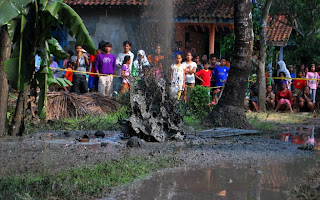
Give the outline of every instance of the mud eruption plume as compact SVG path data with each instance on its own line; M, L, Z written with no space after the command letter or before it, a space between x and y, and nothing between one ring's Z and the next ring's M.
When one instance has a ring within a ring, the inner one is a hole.
M184 134L182 118L176 106L176 101L170 97L170 67L173 61L171 53L171 49L173 30L173 0L160 0L162 1L153 0L151 6L145 8L144 14L142 15L141 32L142 42L146 45L148 53L157 46L155 45L161 45L161 54L164 58L156 64L152 63L150 67L145 67L143 71L137 76L138 82L133 79L130 82L130 103L132 114L129 120L130 127L133 131L129 132L131 136L135 135L146 140L162 142L171 139L182 139ZM156 71L160 71L160 76Z

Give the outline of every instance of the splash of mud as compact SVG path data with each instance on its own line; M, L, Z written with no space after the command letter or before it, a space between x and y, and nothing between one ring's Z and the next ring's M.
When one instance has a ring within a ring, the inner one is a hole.
M176 101L170 98L170 66L173 62L171 52L171 47L173 31L173 0L163 0L161 1L152 1L153 4L145 9L142 19L143 23L141 29L144 33L143 36L145 44L151 49L155 48L157 45L161 45L161 54L160 59L155 62L151 62L149 67L145 67L136 79L130 80L130 102L132 114L129 120L132 131L130 135L135 135L148 141L155 141L162 142L174 138L182 139L184 134L183 125L183 120L176 106Z

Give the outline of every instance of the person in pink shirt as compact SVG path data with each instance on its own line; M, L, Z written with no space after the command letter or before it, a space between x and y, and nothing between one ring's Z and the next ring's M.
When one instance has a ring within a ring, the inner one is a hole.
M310 93L312 96L312 102L315 103L316 92L318 83L320 81L316 80L308 80L307 82L307 86L311 87L310 88ZM306 77L308 79L318 79L320 78L318 72L317 74L315 64L312 64L310 68L310 72L307 72Z

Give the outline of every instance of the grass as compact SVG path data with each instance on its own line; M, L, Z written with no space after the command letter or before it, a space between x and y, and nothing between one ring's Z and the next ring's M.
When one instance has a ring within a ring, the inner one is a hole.
M278 128L274 123L266 121L262 121L258 116L247 116L247 118L250 124L257 129L264 132L273 131L279 130L278 129Z
M307 113L301 112L292 114L290 113L282 113L276 112L278 113L270 112L265 112L257 113L251 112L253 113L247 113L247 119L256 117L261 121L266 121L272 123L284 124L301 123L309 119L314 117L312 113Z
M196 130L198 131L203 129L203 127L201 123L202 123L202 120L193 115L186 115L186 117L185 115L183 119L184 121L186 126L192 127Z
M139 157L130 157L119 160L114 160L109 162L105 162L98 165L90 166L84 166L80 168L73 168L59 172L56 174L49 174L51 173L23 176L5 176L0 179L0 199L93 199L91 197L100 197L109 191L114 186L131 182L136 179L143 177L155 170L170 167L178 164L170 157L151 157L147 158Z
M36 124L32 122L30 122L26 123L26 133L33 133L38 131L57 130L65 130L69 131L74 130L119 130L120 126L116 123L120 120L121 120L125 119L129 117L127 110L127 107L122 107L119 111L105 115L100 116L96 117L91 116L87 116L80 118L69 118L61 120L49 121L46 123L40 123Z
M275 131L279 130L279 124L286 124L301 123L313 117L312 113L297 113L293 114L289 113L282 113L266 112L262 112L260 113L247 113L247 118L250 124L254 126L256 128L260 130L265 132L268 131Z

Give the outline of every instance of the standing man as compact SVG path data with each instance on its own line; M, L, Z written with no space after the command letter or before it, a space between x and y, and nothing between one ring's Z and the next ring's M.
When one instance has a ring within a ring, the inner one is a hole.
M134 57L134 54L130 51L131 49L132 43L129 41L124 41L123 44L124 52L119 54L117 57L116 62L117 67L116 74L117 76L121 76L121 74L122 70L121 70L123 63L124 57L128 55L129 57L130 55L131 62L129 65L129 70L132 71L132 65ZM121 88L122 83L122 79L121 77L117 77L115 78L114 89L115 93L118 94Z
M102 53L98 54L95 60L95 69L98 74L99 82L98 86L98 90L102 95L112 97L113 89L113 75L116 74L116 59L115 55L111 54L112 44L109 42L105 42L102 46ZM99 75L102 74L104 75Z
M74 66L74 70L78 71L80 72L74 72L73 75L73 85L71 91L77 93L79 93L80 91L81 94L89 92L88 91L88 84L86 78L87 65L88 67L89 65L89 60L85 50L80 45L76 45L75 48L77 55L72 56L71 58L71 62L72 62Z

